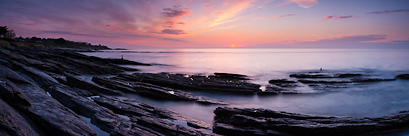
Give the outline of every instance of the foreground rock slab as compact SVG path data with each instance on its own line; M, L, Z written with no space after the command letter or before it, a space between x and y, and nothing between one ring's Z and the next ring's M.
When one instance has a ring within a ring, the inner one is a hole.
M13 79L15 81L6 80L6 82L2 82L1 84L7 83L9 85L1 85L13 91L17 91L18 97L13 99L23 99L21 103L13 103L13 106L26 115L38 125L39 127L48 129L43 130L52 135L96 135L95 131L90 128L84 119L83 119L74 112L68 108L64 106L54 99L48 95L47 95L45 91L19 75L5 66L0 65L0 77L9 77L9 79Z
M114 89L129 93L134 93L153 98L159 99L180 100L193 101L204 104L223 104L223 105L227 104L227 103L220 101L213 100L209 98L201 96L197 96L187 92L180 90L155 85L147 83L137 81L133 81L134 77L130 75L121 74L120 76L112 78L97 77L93 77L92 80L94 82L112 89Z
M291 113L280 111L276 111L264 109L252 109L248 108L244 109L222 107L218 107L214 112L216 116L215 119L215 123L213 127L213 131L218 134L231 135L237 134L248 135L359 135L388 133L405 130L409 129L409 113L402 113L394 115L374 118L359 118L343 117L321 116L303 114Z

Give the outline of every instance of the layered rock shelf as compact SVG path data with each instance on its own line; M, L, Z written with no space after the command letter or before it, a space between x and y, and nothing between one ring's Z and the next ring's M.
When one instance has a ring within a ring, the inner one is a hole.
M135 93L160 99L182 100L208 104L228 104L200 96L196 96L183 91L141 82L128 82L117 78L113 79L101 77L94 77L93 82L79 78L75 75L98 75L117 74L127 71L138 71L134 69L119 66L116 64L139 65L149 66L149 65L121 59L104 59L82 55L71 50L51 49L43 49L7 46L0 48L0 125L0 135L5 136L67 135L96 136L97 132L83 118L88 118L92 124L109 134L122 136L129 135L218 135L210 132L213 126L202 121L187 117L168 109L150 105L131 98L122 97L126 93ZM184 125L174 124L175 121L184 123Z
M395 115L372 118L358 118L344 117L322 116L294 113L290 113L282 111L276 111L265 109L253 109L249 108L243 109L223 107L218 107L214 112L216 116L213 128L213 132L220 134L227 135L275 135L279 136L290 135L336 135L342 136L349 135L353 135L384 134L404 130L409 128L409 113L405 112Z

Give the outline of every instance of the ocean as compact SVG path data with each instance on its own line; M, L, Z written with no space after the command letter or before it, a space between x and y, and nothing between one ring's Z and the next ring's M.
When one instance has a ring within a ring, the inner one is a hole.
M269 84L268 81L272 79L284 79L297 80L288 75L303 72L319 72L321 67L323 73L357 73L367 75L371 78L392 78L400 74L409 74L409 49L290 49L260 48L190 48L182 49L169 48L159 49L154 49L120 50L110 50L99 52L88 52L82 54L106 58L121 58L144 63L156 64L152 66L126 66L139 69L145 73L155 73L164 72L190 74L210 75L216 72L234 73L246 75L251 78L250 82L262 85L262 89ZM264 96L254 95L241 95L184 90L191 93L230 103L228 107L251 108L262 108L292 112L310 114L336 116L361 117L376 117L395 114L404 110L409 110L409 80L398 80L367 83L353 83L344 88L326 89L315 89L307 85L303 85L294 89L304 93L300 94L284 94ZM204 105L192 102L150 99L133 94L127 94L126 97L131 97L146 103L157 106L168 108L184 115L210 123L213 123L213 110L220 105Z

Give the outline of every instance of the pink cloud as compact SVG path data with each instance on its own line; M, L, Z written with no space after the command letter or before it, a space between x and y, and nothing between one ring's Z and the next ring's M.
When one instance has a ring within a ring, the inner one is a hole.
M274 19L287 17L294 16L296 16L296 14L289 14L285 15L279 16L265 17L255 18L256 19L266 19L273 18Z

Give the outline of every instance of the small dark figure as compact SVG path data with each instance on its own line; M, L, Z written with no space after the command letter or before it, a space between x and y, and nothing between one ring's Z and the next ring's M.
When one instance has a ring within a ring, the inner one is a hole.
M121 59L123 60L123 55L121 55Z
M322 72L322 68L320 68L320 72Z

